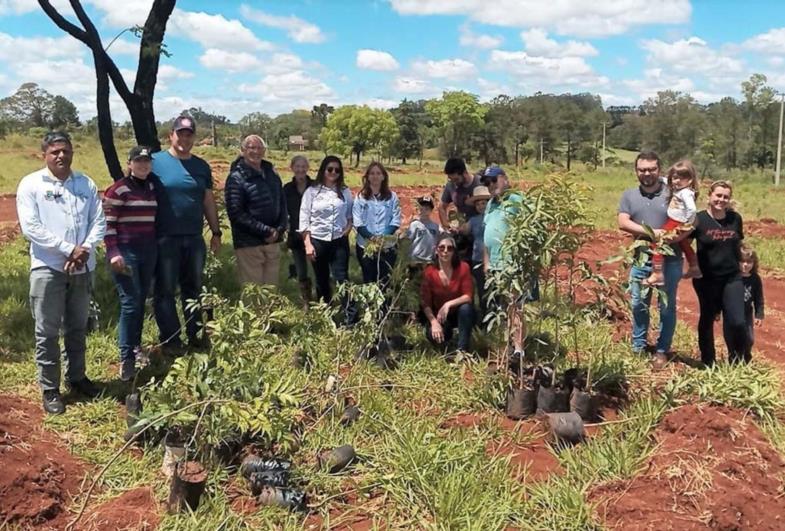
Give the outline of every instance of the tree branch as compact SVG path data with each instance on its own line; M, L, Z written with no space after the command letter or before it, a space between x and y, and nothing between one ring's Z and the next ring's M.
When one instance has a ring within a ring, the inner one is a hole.
M56 25L69 34L89 46L87 33L64 18L51 4L48 0L37 0L42 9Z
M112 59L104 49L98 32L95 26L87 15L79 0L70 0L70 3L77 17L84 27L87 38L86 43L93 51L97 55L103 56L104 65L109 76L119 96L123 99L126 104L130 104L133 95L127 85L122 75Z

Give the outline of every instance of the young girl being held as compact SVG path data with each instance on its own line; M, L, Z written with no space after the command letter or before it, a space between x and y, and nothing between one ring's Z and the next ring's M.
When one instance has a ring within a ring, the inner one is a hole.
M680 232L688 232L692 230L697 210L696 203L699 187L699 181L696 170L692 162L688 160L682 160L672 165L668 172L667 184L671 192L671 197L667 212L668 220L660 229L666 232L676 230ZM690 239L684 239L678 244L687 260L689 267L683 278L701 278L702 274L699 268L696 253L692 250ZM663 263L665 257L652 246L653 252L652 260L653 270L651 274L644 283L651 286L664 286Z
M745 320L747 327L748 337L747 346L744 355L744 361L747 362L751 361L751 352L754 341L754 327L760 326L764 316L764 299L761 279L758 273L758 256L752 247L744 243L740 246L740 266L744 291Z

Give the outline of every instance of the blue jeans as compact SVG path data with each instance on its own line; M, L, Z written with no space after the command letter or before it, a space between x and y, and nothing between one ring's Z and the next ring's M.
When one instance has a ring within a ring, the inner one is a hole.
M179 345L181 328L176 308L175 295L179 285L181 302L186 323L186 332L189 339L195 339L203 324L199 322L199 312L190 311L186 308L188 300L199 299L201 293L203 277L203 270L206 258L206 247L204 237L200 234L184 236L162 236L157 239L157 248L158 254L155 275L154 308L156 321L159 328L159 340L164 344Z
M118 326L118 339L121 361L135 360L135 348L141 345L141 340L144 318L145 301L151 286L156 266L157 249L155 245L149 245L140 247L128 247L120 246L120 252L127 267L130 271L126 273L111 272L120 300L120 314Z
M643 288L642 281L650 275L652 271L651 263L647 263L644 267L632 266L629 279L630 283L632 315L632 347L634 351L643 351L647 346L647 340L650 318L649 312L652 293L657 290L649 287L645 296L642 295ZM680 257L676 260L665 258L663 266L663 271L665 282L663 289L667 296L667 305L663 304L664 301L658 299L660 318L659 334L656 345L656 352L663 353L670 351L676 324L676 297L678 285L682 275L682 261Z
M76 382L85 378L85 358L87 325L92 287L92 272L71 275L46 267L41 267L31 270L29 296L32 313L35 323L35 358L38 371L39 385L43 391L59 389L61 373L60 366L61 353L59 345L61 326L64 332L64 351L66 375L67 382Z
M442 326L444 337L444 343L440 344L435 342L432 333L430 323L425 319L426 336L429 341L438 348L442 348L452 340L453 330L457 325L458 331L457 349L465 351L468 351L470 346L471 334L474 325L475 315L474 306L470 303L465 303L456 308L452 308Z
M363 248L356 244L356 254L361 267L363 283L378 283L382 291L388 286L393 268L397 259L397 250L393 247L382 251L379 256L375 255L370 255L366 256Z

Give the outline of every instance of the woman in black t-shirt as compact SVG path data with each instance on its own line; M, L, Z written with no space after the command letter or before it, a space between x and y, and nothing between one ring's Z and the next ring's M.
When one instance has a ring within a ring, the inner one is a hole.
M698 261L703 277L692 281L699 301L700 315L698 326L699 345L702 362L709 367L715 363L714 333L713 329L715 316L722 312L723 322L723 333L731 363L743 362L748 340L745 325L744 302L744 289L739 266L739 250L741 241L744 237L741 216L730 208L732 185L725 181L717 181L711 184L708 209L697 213L693 235L696 240Z

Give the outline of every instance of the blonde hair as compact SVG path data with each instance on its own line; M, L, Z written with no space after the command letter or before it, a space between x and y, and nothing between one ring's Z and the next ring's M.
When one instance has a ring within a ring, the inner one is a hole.
M671 191L674 191L673 178L677 175L685 175L690 177L690 181L689 188L695 192L695 197L697 198L699 194L700 180L697 174L697 171L693 163L686 158L675 163L669 168L667 176L667 184Z
M753 275L758 273L759 261L758 256L756 252L753 247L746 243L741 243L739 251L740 261L751 261L753 264L752 271Z
M731 182L726 180L716 180L711 183L709 189L709 196L713 193L715 189L720 187L727 188L730 192L730 200L727 209L733 212L736 208L736 203L733 199L733 186Z

